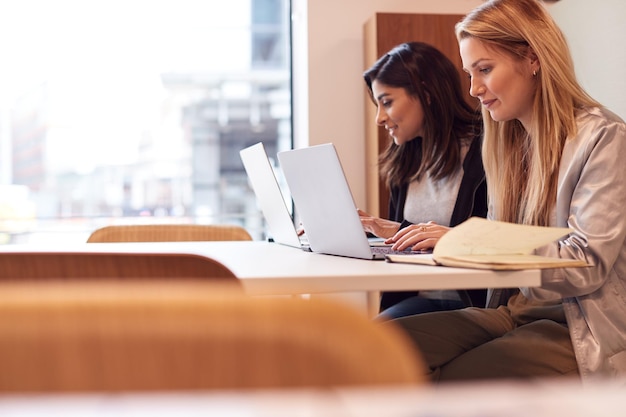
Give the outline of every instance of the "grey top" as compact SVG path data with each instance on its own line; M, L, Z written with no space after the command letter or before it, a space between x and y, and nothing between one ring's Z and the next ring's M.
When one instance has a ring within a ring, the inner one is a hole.
M455 206L464 172L462 163L454 174L441 180L436 180L428 175L424 175L420 181L414 181L410 183L404 208L404 218L408 221L414 224L431 221L444 226L450 226L450 220ZM469 143L463 143L461 147L461 161L464 161L469 148Z

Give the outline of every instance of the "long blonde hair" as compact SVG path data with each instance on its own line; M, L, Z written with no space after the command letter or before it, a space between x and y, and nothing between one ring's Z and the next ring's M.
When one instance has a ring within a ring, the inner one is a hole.
M487 110L483 109L484 136L483 157L492 216L497 220L536 225L549 225L552 211L556 202L558 174L562 151L566 139L576 134L576 108L599 106L582 88L576 80L573 63L565 37L544 7L536 0L490 0L472 11L455 26L458 41L470 37L480 40L486 46L521 60L534 51L541 69L535 74L536 82L531 124L527 131L518 120L499 122L494 121Z

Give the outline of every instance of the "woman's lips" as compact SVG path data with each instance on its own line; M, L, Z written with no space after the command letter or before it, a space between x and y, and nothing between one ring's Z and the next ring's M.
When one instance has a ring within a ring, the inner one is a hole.
M497 99L493 99L489 100L485 100L480 103L486 108L489 108L496 100Z

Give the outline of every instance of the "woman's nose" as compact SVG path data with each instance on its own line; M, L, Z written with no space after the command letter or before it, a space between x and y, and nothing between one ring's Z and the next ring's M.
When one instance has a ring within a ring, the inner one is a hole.
M470 90L469 92L472 97L477 97L483 93L484 92L481 85L472 78L470 81Z
M380 107L382 106L378 106L376 112L376 124L380 126L384 125L386 118L386 114L382 108Z

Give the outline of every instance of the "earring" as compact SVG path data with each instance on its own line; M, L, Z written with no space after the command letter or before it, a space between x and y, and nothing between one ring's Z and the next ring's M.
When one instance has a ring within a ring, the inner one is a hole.
M533 76L534 78L537 74L537 71L535 70L533 70Z

